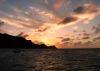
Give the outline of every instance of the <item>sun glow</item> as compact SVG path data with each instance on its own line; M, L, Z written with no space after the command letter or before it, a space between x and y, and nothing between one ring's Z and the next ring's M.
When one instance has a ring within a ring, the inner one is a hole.
M48 46L52 46L56 44L55 43L59 40L58 39L51 37L42 37L41 40L41 42Z

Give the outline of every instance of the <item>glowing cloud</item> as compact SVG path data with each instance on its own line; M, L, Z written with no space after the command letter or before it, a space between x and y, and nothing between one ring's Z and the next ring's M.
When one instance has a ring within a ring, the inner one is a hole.
M65 0L56 0L56 1L53 6L55 10L59 10L63 5Z
M85 33L83 34L80 33L84 33L82 32L78 32L78 34L82 34L77 36L77 32L72 32L74 30L76 31L81 30L79 25L82 24L86 25L90 25L90 22L96 18L96 16L100 15L100 8L94 4L92 3L86 3L81 6L76 7L73 11L69 13L64 16L66 18L62 19L62 18L55 15L56 12L61 10L64 6L65 2L65 0L54 0L54 2L49 0L41 0L45 3L41 3L45 5L42 6L44 7L50 4L51 7L50 6L51 9L50 9L39 7L41 5L36 5L34 4L25 6L25 8L19 8L15 6L11 7L11 5L9 8L11 11L10 15L8 12L1 13L1 11L0 10L0 14L5 16L1 17L0 16L0 20L4 22L6 26L9 26L7 32L5 32L9 34L9 32L14 33L16 32L14 31L13 31L9 28L14 27L11 29L17 29L16 31L18 36L21 36L29 40L32 40L32 42L39 44L43 43L49 46L52 45L54 45L58 47L64 46L69 47L73 47L77 45L83 45L83 42L81 40L85 41L83 40L91 39L90 34L89 35ZM100 29L98 27L94 27L93 30L98 33ZM0 25L0 33L3 30L7 30L5 28L1 26ZM50 10L53 9L55 11L52 11ZM59 37L64 37L62 38L57 38ZM73 37L70 36L74 35L73 36ZM89 43L88 41L87 43ZM66 34L68 35L65 35ZM2 27L2 29L1 28Z

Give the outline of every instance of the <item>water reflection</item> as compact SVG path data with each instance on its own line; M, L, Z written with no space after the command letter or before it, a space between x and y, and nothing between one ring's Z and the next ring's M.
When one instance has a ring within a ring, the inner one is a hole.
M1 49L0 52L0 71L100 71L100 50L96 49L98 50L57 50L49 49L51 50L47 49L21 49L21 51L22 52L18 53L13 52L13 49L9 49L5 50L6 49Z
M48 50L44 51L40 51L40 54L36 56L38 57L35 58L36 61L35 62L37 69L42 70L64 70L65 68L64 69L64 64L62 60L59 58L57 57L60 57L60 53L58 53L53 50L51 51ZM57 55L55 55L56 52Z

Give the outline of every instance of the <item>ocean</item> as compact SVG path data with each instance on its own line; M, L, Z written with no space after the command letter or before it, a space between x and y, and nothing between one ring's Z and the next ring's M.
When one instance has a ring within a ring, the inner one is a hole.
M100 71L100 49L0 49L0 71Z

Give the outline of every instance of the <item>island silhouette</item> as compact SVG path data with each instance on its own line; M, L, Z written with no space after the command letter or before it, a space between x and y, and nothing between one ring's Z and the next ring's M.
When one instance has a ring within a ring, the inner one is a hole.
M30 40L26 40L26 39L22 37L14 36L6 34L1 34L0 32L0 48L28 48L41 49L56 49L56 47L54 46L47 46L44 44L35 44ZM34 37L34 36L33 35L33 37Z

